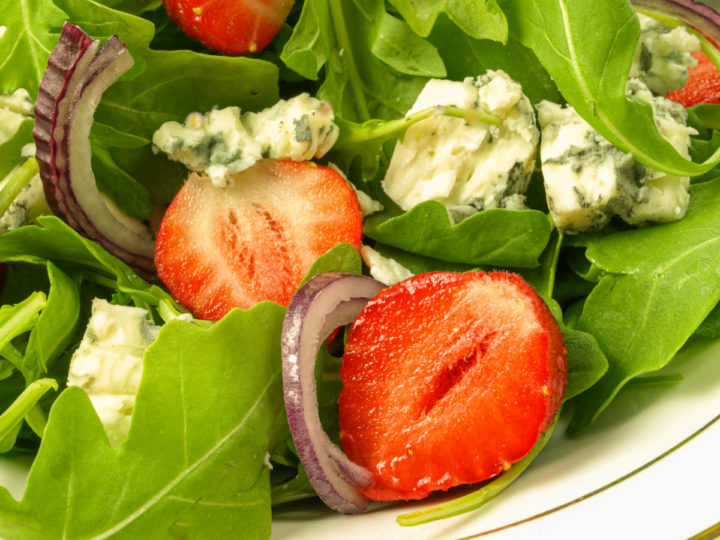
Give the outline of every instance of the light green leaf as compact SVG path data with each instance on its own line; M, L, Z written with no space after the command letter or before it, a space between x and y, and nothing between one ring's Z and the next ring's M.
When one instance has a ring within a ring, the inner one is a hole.
M531 48L552 77L564 97L582 117L617 147L634 155L638 160L651 168L679 176L697 175L710 170L720 161L720 149L705 163L696 164L680 155L669 142L664 139L657 130L650 105L642 100L626 98L625 87L640 29L634 10L628 0L607 0L590 8L586 0L502 0L501 5L505 6L511 32L526 46Z
M414 33L405 22L385 13L382 17L378 32L372 45L371 50L375 56L400 73L414 76L444 78L447 74L442 59L434 46Z
M609 359L609 370L597 384L576 399L576 412L570 427L574 432L590 424L630 379L643 373L657 370L667 364L708 315L720 300L720 218L717 211L717 201L720 196L720 179L695 185L691 189L691 204L684 219L674 223L618 233L588 242L587 256L596 265L607 272L587 298L577 328L593 334Z
M284 434L279 339L285 309L275 304L265 302L248 311L236 310L207 330L179 320L167 324L146 353L141 384L127 441L117 451L112 449L85 393L77 387L68 388L55 402L36 461L31 470L23 500L15 505L0 496L0 535L6 537L11 531L25 538L155 538L162 537L229 538L241 531L243 538L266 538L270 531L270 481L266 461L269 451Z
M444 14L451 21L464 33L476 39L489 39L505 43L508 34L507 23L505 16L495 0L478 0L471 2L452 0L391 0L391 2L398 10L415 32L421 36L428 36L435 25L440 14Z

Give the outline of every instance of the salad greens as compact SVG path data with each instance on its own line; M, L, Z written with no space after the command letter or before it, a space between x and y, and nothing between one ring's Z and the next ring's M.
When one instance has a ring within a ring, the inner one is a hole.
M99 188L125 213L144 220L173 198L187 171L151 150L152 133L166 120L182 121L188 113L232 105L255 111L304 90L332 104L342 134L329 160L341 166L354 185L382 203L385 209L365 221L367 243L413 272L504 268L521 274L546 300L563 331L568 352L568 382L565 399L572 434L587 428L624 386L666 365L692 335L720 338L720 217L716 210L720 187L716 166L720 163L720 107L701 105L690 112L690 121L700 134L692 141L692 162L680 156L658 132L647 103L625 97L625 85L640 27L628 0L609 0L591 5L581 0L488 0L475 2L392 0L299 0L272 46L255 57L229 57L209 53L180 34L155 0L20 0L5 6L0 48L0 94L25 88L35 100L47 60L66 19L100 40L117 33L135 58L135 66L103 95L92 130L93 165ZM156 534L221 537L242 529L246 538L269 536L272 505L314 496L290 437L283 409L279 346L284 308L266 301L246 311L234 310L219 322L175 320L185 312L164 289L50 215L0 236L0 261L6 269L0 312L0 453L37 453L23 500L17 501L0 487L0 535L4 538L140 537ZM553 229L537 177L527 195L528 210L492 209L453 224L441 204L427 201L404 213L383 193L380 184L396 140L401 140L410 122L402 119L429 77L474 78L488 69L502 69L521 84L530 101L569 102L603 136L655 170L694 177L687 216L678 222L635 229L613 222L601 231L563 237ZM162 329L144 357L143 375L128 439L117 451L111 448L86 394L65 384L70 357L82 336L94 296L145 308ZM0 128L0 175L12 178L0 191L0 210L4 211L34 173L32 159L21 168L21 149L32 142L32 118L23 118L11 134ZM505 488L531 462L551 432L522 463L463 499L400 521L412 525L475 508ZM338 351L325 346L317 373L322 423L332 438L338 435L336 401L340 388ZM316 261L308 277L327 270L364 271L355 248L342 244Z

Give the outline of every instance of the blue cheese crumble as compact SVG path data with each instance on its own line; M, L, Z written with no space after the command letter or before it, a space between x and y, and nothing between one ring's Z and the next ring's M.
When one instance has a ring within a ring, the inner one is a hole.
M114 305L102 299L95 298L93 302L91 316L80 344L71 359L68 376L68 386L80 386L86 391L106 431L111 446L118 447L126 439L129 429L137 391L141 380L143 355L148 346L154 341L160 328L149 321L147 311L138 307Z
M167 154L169 158L184 164L193 171L207 174L215 185L222 187L229 185L232 180L231 175L241 172L264 158L290 159L300 161L323 157L337 140L339 131L334 122L334 114L331 105L304 93L287 100L282 100L273 106L262 111L241 113L240 108L234 106L212 110L206 114L191 113L183 124L176 122L166 122L153 134L153 150Z
M639 21L641 26L641 34L634 55L629 77L638 79L645 83L650 91L658 95L664 95L684 87L688 78L688 68L696 66L697 62L691 54L700 51L700 40L683 26L671 28L648 16L638 12Z
M397 144L382 185L387 195L405 211L420 203L430 200L438 201L447 207L451 216L457 220L484 209L522 206L522 197L534 169L536 149L539 137L532 106L519 85L504 72L491 70L476 78L467 78L461 82L432 79L426 84L408 114L439 105L456 106L465 109L479 109L495 115L502 121L500 125L439 115L434 115L413 125L408 129L402 142Z
M682 219L689 203L689 178L666 175L648 168L636 161L633 156L616 148L593 128L571 107L544 101L537 105L539 123L542 131L541 160L547 200L550 214L558 230L566 234L602 228L614 214L633 225L644 225L651 222L667 222ZM660 133L681 155L688 157L690 137L696 130L686 126L687 115L682 106L662 97L654 96L641 81L630 80L627 87L627 93L652 104L656 124Z

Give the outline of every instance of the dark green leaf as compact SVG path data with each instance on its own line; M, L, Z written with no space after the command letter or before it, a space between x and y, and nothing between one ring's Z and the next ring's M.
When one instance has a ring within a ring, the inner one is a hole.
M447 211L443 205L435 201L428 201L418 205L406 213L366 228L365 234L375 240L410 252L446 261L476 265L488 265L523 268L532 268L539 264L538 260L550 237L551 225L547 216L541 212L530 210L519 211L500 209L492 209L477 213L455 225L451 224Z
M385 13L382 17L378 32L372 45L371 50L375 56L400 73L414 76L443 78L446 74L444 64L435 47L425 40L421 38L410 29L405 22Z

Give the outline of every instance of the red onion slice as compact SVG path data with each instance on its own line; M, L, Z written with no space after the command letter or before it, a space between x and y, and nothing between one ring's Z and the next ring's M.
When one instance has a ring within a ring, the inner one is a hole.
M641 8L662 13L673 17L692 27L698 32L718 44L720 44L720 14L712 8L708 6L692 0L631 0L631 3L637 8Z
M311 279L298 290L291 301L283 324L281 347L282 352L284 396L290 429L296 448L309 480L320 498L332 509L347 514L363 511L367 505L367 501L357 488L369 486L371 477L370 472L349 460L340 448L332 442L324 431L319 417L315 376L316 359L320 346L335 328L352 322L368 301L379 293L385 286L376 280L362 275L338 272L326 272Z
M153 259L154 243L151 231L143 223L117 217L108 206L97 188L91 162L90 131L95 111L105 90L133 65L134 60L117 36L111 37L101 46L78 27L65 22L57 45L49 56L48 65L40 84L35 109L35 125L33 133L37 149L36 154L47 199L53 210L80 233L98 242L111 252L137 268L151 273L154 269Z

